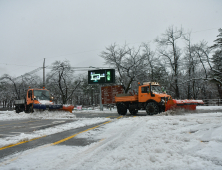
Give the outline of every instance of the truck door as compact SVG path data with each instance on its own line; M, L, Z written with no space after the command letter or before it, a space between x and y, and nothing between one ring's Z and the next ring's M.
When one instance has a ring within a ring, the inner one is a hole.
M141 88L139 94L139 102L146 102L149 98L150 100L150 97L149 86L144 86L142 87Z
M31 104L32 102L33 104L33 91L31 90L30 89L27 93L27 105Z

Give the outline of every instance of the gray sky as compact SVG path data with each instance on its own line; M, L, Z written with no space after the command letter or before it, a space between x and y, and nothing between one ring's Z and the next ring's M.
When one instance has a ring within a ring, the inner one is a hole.
M222 0L124 0L0 0L0 76L6 73L16 77L31 71L42 66L43 58L46 58L46 65L51 65L54 61L58 60L62 61L66 59L70 61L71 65L74 67L104 66L104 60L98 55L109 45L115 43L122 45L126 42L136 47L143 42L150 42L154 45L153 41L157 36L161 36L169 26L173 25L178 28L183 27L185 31L192 31L192 42L196 43L202 40L206 40L210 46L218 34L218 29L222 27ZM154 51L156 46L152 46Z

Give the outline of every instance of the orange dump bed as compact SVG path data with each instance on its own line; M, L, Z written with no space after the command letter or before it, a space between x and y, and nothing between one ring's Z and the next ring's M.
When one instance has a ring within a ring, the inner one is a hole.
M134 102L138 101L138 95L133 95L135 96L115 96L115 102Z

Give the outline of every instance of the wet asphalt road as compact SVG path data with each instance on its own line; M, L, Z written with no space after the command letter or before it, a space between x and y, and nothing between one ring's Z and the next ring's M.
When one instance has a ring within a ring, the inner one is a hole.
M0 138L8 137L17 135L21 133L25 133L28 134L33 132L34 131L47 128L50 127L75 121L77 120L73 120L61 119L62 120L54 119L45 119L47 120L41 119L31 119L29 120L16 120L4 121L0 121Z
M21 133L30 134L34 131L44 129L55 126L68 123L77 121L78 119L79 118L85 118L104 117L108 117L112 119L115 119L119 117L119 115L114 113L115 114L91 113L78 113L80 114L75 114L77 118L77 119L38 119L14 120L0 121L0 140L1 138L12 137L21 134ZM75 138L73 137L68 140L65 139L69 137L82 132L85 131L90 130L98 126L102 126L105 121L104 122L95 124L92 125L65 131L58 133L34 139L33 140L16 143L13 145L0 148L0 160L5 157L9 155L23 151L40 146L47 145L47 144L51 145L54 143L58 142L58 144L63 145L80 146L84 146L94 142L97 142L88 139L82 138Z
M87 141L89 140L82 138L83 139L78 139L70 138L73 140L66 140L63 142L61 142L62 140L66 139L66 138L85 130L89 129L98 125L101 124L101 123L97 124L96 124L79 128L61 132L59 133L54 134L31 140L23 143L21 142L16 145L11 147L7 147L1 150L1 147L0 150L0 160L6 156L20 152L30 149L35 148L41 146L50 145L54 145L52 144L59 141L62 143L58 143L58 144L63 145L80 146L84 146L94 142L96 141Z

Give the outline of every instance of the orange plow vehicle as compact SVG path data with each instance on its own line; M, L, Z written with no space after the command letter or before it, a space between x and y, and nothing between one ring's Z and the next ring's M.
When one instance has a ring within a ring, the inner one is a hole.
M51 111L56 110L60 110L69 111L71 114L74 107L75 106L69 105L70 106L65 106L61 104L54 104L52 101L52 97L50 97L50 91L44 88L42 89L30 89L32 88L28 89L28 90L25 98L20 100L15 100L14 104L15 106L16 113L24 112L29 113L31 113L35 111L33 110L38 110L42 111L47 110Z
M162 91L160 86L158 83L154 82L149 82L141 84L139 83L138 91L138 95L136 94L132 95L128 94L117 94L115 97L115 101L117 106L117 110L120 115L126 115L128 109L131 114L137 114L139 109L140 110L146 110L147 114L150 115L158 114L158 113L173 109L180 108L190 110L196 110L196 106L198 105L202 105L204 104L202 100L178 100L172 99L172 97Z

